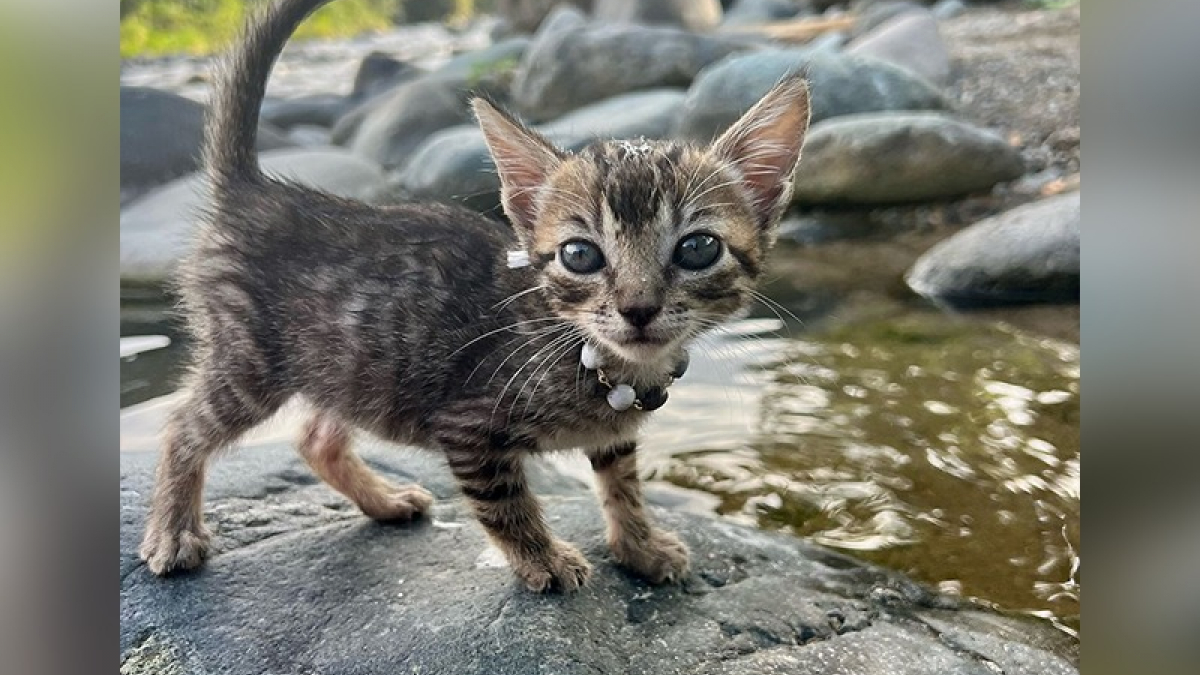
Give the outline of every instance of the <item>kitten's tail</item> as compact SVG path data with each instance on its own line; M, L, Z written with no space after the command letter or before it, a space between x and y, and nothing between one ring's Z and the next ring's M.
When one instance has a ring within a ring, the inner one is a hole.
M274 63L293 32L310 14L331 0L272 0L266 8L253 13L229 55L221 62L207 116L203 164L211 180L218 191L239 183L258 180L261 176L255 147L260 108L264 98L267 79Z

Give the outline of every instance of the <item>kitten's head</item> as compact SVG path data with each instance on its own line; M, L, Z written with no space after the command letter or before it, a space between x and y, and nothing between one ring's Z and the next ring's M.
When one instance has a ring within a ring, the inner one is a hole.
M565 153L485 101L476 98L473 106L501 179L503 206L544 285L553 310L619 357L636 364L651 364L670 358L680 344L746 306L781 216L790 198L793 177L810 116L807 84L798 76L783 80L708 148L665 141L616 141L597 143L576 154Z

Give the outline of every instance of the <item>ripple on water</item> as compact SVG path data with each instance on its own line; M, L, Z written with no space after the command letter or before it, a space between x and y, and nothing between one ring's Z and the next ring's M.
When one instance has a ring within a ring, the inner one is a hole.
M709 350L717 356L708 373L735 371L724 379L740 401L736 406L712 404L720 384L709 382L692 397L686 378L672 392L676 421L657 420L648 427L649 473L721 497L719 511L732 519L769 528L785 529L905 572L946 590L1077 627L1079 607L1079 348L1074 345L1027 335L1004 325L961 321L931 313L915 312L904 318L855 325L794 340L754 336L759 348L752 357L727 344ZM737 384L746 372L755 386ZM747 339L720 337L715 342Z

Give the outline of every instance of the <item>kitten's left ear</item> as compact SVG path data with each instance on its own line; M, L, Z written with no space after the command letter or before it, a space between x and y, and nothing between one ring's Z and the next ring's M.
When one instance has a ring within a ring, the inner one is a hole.
M792 75L782 80L746 113L713 144L710 152L721 160L731 163L741 172L743 184L749 192L760 226L772 228L783 212L791 196L793 177L810 120L809 88L802 75Z
M529 241L537 214L539 193L551 175L561 164L564 158L559 150L537 133L529 129L482 98L474 98L472 105L490 154L497 168L501 182L501 199L505 212L509 217L522 241Z

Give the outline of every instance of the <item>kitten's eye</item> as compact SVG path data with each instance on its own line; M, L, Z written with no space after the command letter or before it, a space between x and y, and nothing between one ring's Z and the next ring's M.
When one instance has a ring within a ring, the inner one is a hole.
M584 240L573 240L565 243L560 247L559 254L562 265L575 274L591 274L605 267L605 259L598 246L591 242Z
M721 241L714 236L706 234L693 234L683 239L677 244L673 256L673 262L680 267L690 270L702 270L714 264L720 256L721 250Z

